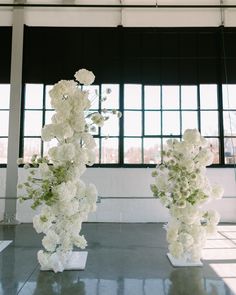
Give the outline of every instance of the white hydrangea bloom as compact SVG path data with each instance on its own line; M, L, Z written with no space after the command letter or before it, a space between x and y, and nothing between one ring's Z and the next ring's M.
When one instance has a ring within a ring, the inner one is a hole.
M93 73L94 72L89 71L85 69L80 69L80 70L76 72L74 76L78 82L79 81L81 84L88 85L89 85L93 83L95 79L95 77Z

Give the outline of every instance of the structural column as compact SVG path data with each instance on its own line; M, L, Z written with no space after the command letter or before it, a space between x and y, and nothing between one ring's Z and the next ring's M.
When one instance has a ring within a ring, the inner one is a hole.
M17 7L13 9L12 41L11 61L10 94L10 102L9 125L8 150L7 162L6 185L6 198L5 202L4 223L11 224L17 223L16 216L17 190L18 175L18 171L17 160L19 152L20 124L21 102L22 76L23 47L24 19L24 7Z

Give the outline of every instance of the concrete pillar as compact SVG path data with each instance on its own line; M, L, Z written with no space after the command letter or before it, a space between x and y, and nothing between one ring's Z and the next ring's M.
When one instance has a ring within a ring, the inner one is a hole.
M21 105L22 74L23 48L24 19L24 7L17 7L13 9L12 41L11 62L11 74L10 81L11 85L10 92L10 103L9 126L8 149L7 167L6 182L6 198L5 202L4 223L11 224L17 223L16 216L17 190L18 175L18 171L17 160L19 152L20 123Z

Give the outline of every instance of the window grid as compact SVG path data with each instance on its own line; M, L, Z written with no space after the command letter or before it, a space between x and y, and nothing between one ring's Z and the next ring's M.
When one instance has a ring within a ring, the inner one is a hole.
M124 166L131 167L142 167L155 166L156 162L148 162L147 157L150 145L158 145L158 160L160 157L160 152L163 148L166 140L169 138L176 138L181 139L184 129L184 117L191 113L197 119L196 123L200 131L204 129L204 116L213 115L218 116L218 133L214 128L213 133L209 133L203 136L209 140L211 140L213 145L217 146L220 162L213 163L213 167L229 166L235 163L226 159L229 152L229 142L235 145L236 139L236 132L231 135L224 135L224 114L229 111L225 106L224 102L223 85L214 85L217 91L216 95L218 106L207 107L203 108L201 104L202 100L200 85L191 85L195 88L197 101L196 106L187 108L182 105L183 101L184 85L175 85L178 89L178 100L176 100L176 106L167 107L163 108L163 88L169 86L147 85L136 84L141 88L141 103L136 107L125 107L125 86L134 84L115 84L119 86L119 103L120 111L124 114L119 121L119 134L110 136L110 139L118 140L118 163L103 163L105 147L103 148L106 136L101 133L101 128L98 128L98 134L93 136L99 144L98 151L98 162L93 166L110 167L120 167ZM132 134L127 134L126 129L127 123L124 127L125 115L133 113L135 115L139 114L141 118L141 128L140 133ZM160 106L156 106L155 108L151 108L145 105L145 95L146 97L145 87L153 87L159 87L160 102ZM127 154L126 141L132 143L132 139L140 141L138 149L140 162L128 162L124 161L125 150ZM46 96L46 92L48 85L41 84L43 88L42 101L42 108L24 108L24 117L27 111L34 112L41 112L42 127L45 124L47 116L53 109L47 108ZM179 126L178 131L170 135L165 128L165 119L172 113L179 117ZM161 127L155 129L155 133L147 132L147 123L146 116L157 113L158 115L158 111L160 116L159 121ZM20 155L23 155L24 145L25 139L40 139L40 135L24 135L24 129L21 135L21 144ZM45 147L41 140L40 149L41 156L45 153ZM97 109L93 109L95 111L103 109L100 101ZM101 94L103 84L99 86L99 94ZM236 107L229 110L236 113ZM0 134L0 138L8 138ZM224 152L224 147L227 142L227 147ZM25 122L20 125L23 129ZM0 112L6 110L0 108ZM25 96L23 100L25 103Z
M7 161L8 137L9 120L10 102L10 84L0 84L0 164L6 165Z

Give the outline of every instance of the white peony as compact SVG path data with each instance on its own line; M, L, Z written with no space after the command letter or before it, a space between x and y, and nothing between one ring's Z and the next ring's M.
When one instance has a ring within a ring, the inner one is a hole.
M67 181L69 182L64 182L59 185L55 187L54 188L54 193L58 195L58 198L60 202L69 202L75 197L77 190L77 188L76 183L75 183L71 181Z
M43 251L44 250L39 250L37 254L37 257L39 262L41 266L42 271L43 270L46 270L50 268L49 261L50 254Z
M191 144L198 144L200 141L201 140L201 136L198 130L196 129L189 129L185 130L185 131L183 135L183 140L190 143Z
M182 244L184 248L184 249L188 249L194 242L194 241L193 237L189 234L185 232L181 232L179 235L178 239Z
M86 193L85 193L89 203L92 204L96 202L98 193L95 185L90 183L87 187L86 189Z
M219 185L214 185L212 188L211 195L213 199L221 199L224 193L224 189Z
M51 141L55 136L54 128L54 124L50 124L46 125L42 128L41 133L42 140L46 142Z
M47 235L43 238L42 243L44 247L47 251L51 252L55 251L57 244L59 244L59 237L54 231L50 230L45 234Z
M56 252L54 253L52 253L49 257L49 262L50 268L52 268L55 273L59 272L63 272L63 271L65 267L65 266L62 262L62 261Z
M183 247L182 243L178 242L179 241L174 241L174 242L169 244L169 248L168 246L171 255L176 258L180 258L182 255L184 250Z
M42 215L35 215L33 218L33 226L35 229L37 233L47 233L47 232L51 226L51 221L49 220L43 221L44 219Z
M89 85L93 83L95 79L95 77L93 73L94 72L89 71L85 69L80 69L80 70L76 72L74 76L79 83L80 81L80 83L85 85Z
M87 245L87 243L84 237L85 236L82 236L78 235L80 236L76 236L72 239L74 239L74 244L78 247L82 249L84 249Z
M42 177L43 178L48 178L53 176L53 174L49 167L47 163L40 163L39 166L39 170Z

